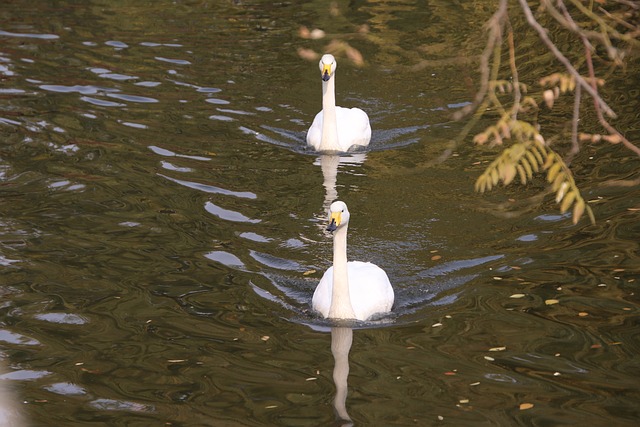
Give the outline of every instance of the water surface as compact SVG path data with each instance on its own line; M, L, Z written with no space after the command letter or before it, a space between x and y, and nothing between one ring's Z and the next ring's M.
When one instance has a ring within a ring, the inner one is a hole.
M582 221L576 226L557 210L541 179L526 188L509 188L482 196L473 193L473 182L495 151L475 149L467 140L441 161L465 123L450 122L450 114L472 100L476 71L473 59L482 47L482 24L492 9L446 2L337 3L340 14L332 17L324 2L298 4L250 2L37 2L13 1L1 11L0 208L0 347L5 398L29 425L185 425L330 425L335 422L331 325L309 310L312 291L331 260L331 237L324 232L326 205L337 196L348 203L351 213L349 258L375 262L388 272L397 294L392 316L353 326L345 411L357 425L635 425L640 417L638 307L640 190L615 181L636 179L640 161L618 146L586 147L574 162L577 179L596 213L597 225ZM304 148L305 132L321 105L317 64L298 57L299 47L322 50L336 34L361 50L367 63L360 69L341 56L337 79L339 104L361 106L370 115L374 136L370 151L339 157L320 156ZM631 140L638 141L638 65L610 76L608 100L621 116L618 124ZM300 25L325 29L330 38L314 41L298 37ZM522 79L538 71L524 62ZM366 23L369 34L357 32Z

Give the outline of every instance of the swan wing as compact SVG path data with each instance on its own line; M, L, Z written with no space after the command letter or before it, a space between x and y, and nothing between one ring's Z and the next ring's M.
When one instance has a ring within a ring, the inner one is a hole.
M350 295L352 306L356 315L359 320L365 320L378 313L385 313L390 312L394 301L394 292L386 272L374 264L367 262L352 261L348 263L348 271Z
M365 147L369 144L372 132L368 116L364 111L358 108L350 108L336 107L336 120L338 136L338 144L341 152L346 152L354 146L361 147ZM323 111L320 111L315 117L307 133L306 139L308 145L319 151L322 139L323 115Z
M352 261L348 263L349 292L352 306L358 320L366 320L375 314L391 312L394 300L394 292L387 275L384 270L374 264L367 262ZM324 317L328 317L331 304L333 284L333 267L330 267L324 274L314 292L312 300L312 307Z
M330 267L324 274L314 292L312 300L312 305L313 309L321 313L323 317L327 318L329 314L332 296L333 280L333 267Z
M341 148L345 152L354 146L366 147L369 143L371 138L371 131L370 122L367 114L359 108L350 108L336 107L336 119L338 130L338 137Z
M323 114L322 110L316 114L311 126L308 131L306 136L307 144L312 147L317 151L319 151L322 138Z

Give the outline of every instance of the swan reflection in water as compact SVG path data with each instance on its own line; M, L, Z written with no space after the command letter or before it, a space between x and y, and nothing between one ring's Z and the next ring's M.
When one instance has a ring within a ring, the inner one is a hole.
M9 383L11 382L6 379L11 378L11 372L5 372L4 360L2 358L4 354L0 353L0 426L24 427L25 425L22 415L18 397L12 389Z
M325 189L325 196L322 208L323 214L327 212L331 203L338 198L337 185L337 176L340 165L361 165L366 159L366 152L359 152L361 153L343 154L323 154L318 157L314 163L314 165L319 165L321 168L323 176L323 186Z
M331 349L334 359L333 379L335 384L336 390L334 401L334 407L338 421L340 426L352 426L353 423L346 409L346 401L348 390L349 361L348 359L350 350L352 345L353 333L352 328L346 327L331 327Z

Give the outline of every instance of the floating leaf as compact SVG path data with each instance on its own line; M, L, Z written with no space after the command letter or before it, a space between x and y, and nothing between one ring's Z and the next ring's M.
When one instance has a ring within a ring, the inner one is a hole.
M547 299L546 301L545 299L545 304L548 305L554 305L559 303L559 300L555 299Z
M518 294L514 294L509 297L512 298L517 299L525 297L525 294L519 293Z
M532 408L535 406L531 403L522 403L519 405L519 409L522 410L527 410Z

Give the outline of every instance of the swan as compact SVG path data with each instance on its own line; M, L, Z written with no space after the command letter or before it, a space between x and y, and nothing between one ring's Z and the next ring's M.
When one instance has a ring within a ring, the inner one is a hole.
M333 265L324 274L315 290L312 300L312 307L326 318L337 319L349 319L366 320L375 314L390 312L394 301L394 292L387 275L384 270L372 263L356 261L347 262L347 232L350 215L345 202L337 201L331 204L329 211L329 219L330 223L326 230L334 232L333 255Z
M307 133L307 144L320 152L348 152L351 148L366 147L369 143L371 136L371 129L368 116L364 111L358 108L344 108L335 105L335 73L337 65L334 55L326 54L321 58L319 64L322 80L323 108L315 117L313 122Z

